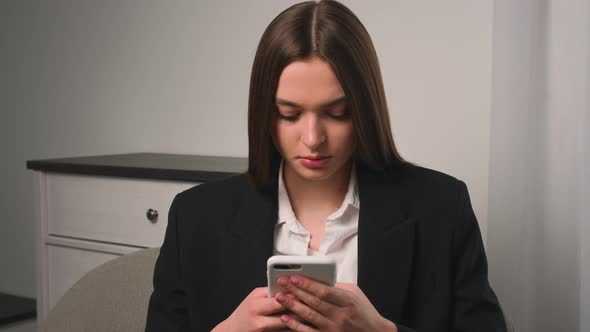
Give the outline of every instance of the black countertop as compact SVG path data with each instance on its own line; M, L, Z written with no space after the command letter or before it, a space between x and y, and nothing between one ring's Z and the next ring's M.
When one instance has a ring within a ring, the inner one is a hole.
M24 320L36 317L36 304L35 300L27 298L6 294L0 293L0 326L5 325Z
M206 156L172 154L156 153L134 153L128 154L93 156L55 159L33 160L27 161L26 165L28 169L45 172L119 177L168 180L195 182L209 182L246 172L248 163L247 158Z

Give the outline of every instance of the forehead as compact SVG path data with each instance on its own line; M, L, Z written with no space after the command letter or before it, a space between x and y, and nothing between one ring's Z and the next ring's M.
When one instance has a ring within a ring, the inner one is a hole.
M344 96L344 92L330 64L316 57L305 60L300 60L293 62L284 68L283 72L281 73L277 89L276 97L297 103L307 107L313 107L338 97Z

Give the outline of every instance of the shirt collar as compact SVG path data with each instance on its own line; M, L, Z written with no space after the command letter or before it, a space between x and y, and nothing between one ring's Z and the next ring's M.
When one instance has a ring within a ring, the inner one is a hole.
M289 198L283 178L283 161L281 161L278 176L278 223L280 224L286 222L290 224L296 222L296 217L292 209Z
M296 229L302 232L305 232L302 225L297 220L292 208L283 178L283 161L281 161L278 176L278 224L287 223L291 228ZM353 162L353 165L346 195L340 208L330 215L327 219L331 220L339 218L346 210L350 205L358 210L360 206L356 172L356 167Z

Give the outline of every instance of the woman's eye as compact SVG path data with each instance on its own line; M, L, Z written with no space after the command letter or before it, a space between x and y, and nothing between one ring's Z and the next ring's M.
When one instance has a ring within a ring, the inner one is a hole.
M292 115L285 115L279 112L278 114L278 118L281 119L289 121L295 121L297 120L299 116L298 114Z
M344 120L349 118L349 113L346 111L341 111L339 112L328 112L327 115L331 118L338 120Z
M345 110L342 110L338 111L326 111L323 115L331 119L338 120L347 120L349 117L349 112ZM277 111L277 115L278 119L285 120L292 122L293 122L297 121L300 117L300 113L291 114L287 115Z

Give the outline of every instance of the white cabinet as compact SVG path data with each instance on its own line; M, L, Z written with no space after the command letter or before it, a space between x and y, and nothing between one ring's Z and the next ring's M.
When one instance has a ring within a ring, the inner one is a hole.
M45 319L49 311L72 285L88 272L99 265L118 256L148 247L158 247L162 244L167 224L168 211L174 195L199 183L190 182L163 180L135 179L118 177L66 174L35 171L35 191L36 215L38 230L38 287L37 310L38 320Z
M176 194L201 183L217 180L245 172L248 166L247 158L185 155L154 153L133 153L128 154L95 156L27 161L27 168L34 171L35 217L38 231L37 244L37 317L40 322L45 319L49 311L78 280L91 270L113 258L145 248L161 246L166 230L169 206Z

